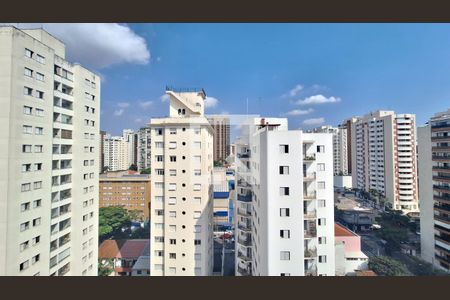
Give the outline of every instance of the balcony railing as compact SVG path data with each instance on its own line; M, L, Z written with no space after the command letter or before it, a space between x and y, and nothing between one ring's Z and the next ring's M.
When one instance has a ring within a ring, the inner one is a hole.
M433 155L432 158L432 160L437 161L450 161L450 155Z
M251 276L251 270L249 269L243 268L239 266L238 267L238 271L241 276Z
M317 232L316 228L311 228L304 230L304 234L305 238L313 238L317 236Z
M446 223L446 224L450 224L450 217L447 217L439 215L434 215L435 220L436 220Z
M250 152L246 152L248 153L238 153L237 156L239 158L246 158L246 159L250 158L251 154L250 156Z
M249 224L246 224L238 223L238 227L240 230L247 231L251 231L251 224L247 223Z
M303 194L304 199L316 199L317 195L316 197L316 193L315 191L313 192L304 193L304 196Z
M251 211L246 210L238 208L237 212L239 216L240 215L246 217L248 217L252 215Z
M239 201L247 202L251 202L252 200L252 193L248 193L243 195L239 193L237 197Z
M450 187L439 185L433 185L433 188L436 189L448 191L450 192Z
M316 178L316 172L308 172L303 174L303 179L304 181L308 181L315 180Z
M446 152L450 151L450 146L434 146L436 147L432 147L432 151L442 151Z
M248 182L245 180L239 179L237 182L238 186L247 187L251 187L252 185Z
M437 125L432 125L431 128L433 132L433 129L441 129L448 128L450 131L450 124L435 124Z
M311 266L313 267L309 267L305 268L305 276L317 276L317 267L315 266Z
M252 260L251 255L252 254L248 253L246 254L240 251L238 251L238 258L239 258L245 261L250 261Z
M317 250L314 246L313 248L305 249L304 253L304 257L307 258L312 258L317 257Z
M245 246L250 246L252 245L252 241L251 238L238 238L238 243Z
M304 155L303 158L304 161L315 161L316 159L316 155L314 154L310 155Z
M304 212L304 217L307 218L316 218L317 216L317 212L314 208L314 210L312 210Z
M433 176L433 180L439 181L443 181L450 182L450 175L449 177L439 176Z

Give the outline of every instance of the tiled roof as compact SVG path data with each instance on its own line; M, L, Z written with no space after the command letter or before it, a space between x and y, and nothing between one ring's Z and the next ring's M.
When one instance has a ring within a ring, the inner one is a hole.
M355 236L355 234L346 228L336 223L335 224L335 236Z
M100 245L99 250L99 258L138 258L147 248L149 244L149 240L145 239L136 239L134 240L106 240Z
M377 274L371 270L356 270L356 276L377 276Z

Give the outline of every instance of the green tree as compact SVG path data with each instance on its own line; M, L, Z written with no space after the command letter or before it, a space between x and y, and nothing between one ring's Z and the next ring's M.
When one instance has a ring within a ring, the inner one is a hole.
M136 171L138 171L138 169L136 165L135 164L131 164L129 168L129 170Z
M150 237L150 231L148 226L143 228L141 227L132 232L130 238L133 239L149 239Z
M132 211L128 211L131 221L143 221L144 215L142 211L138 210L130 210Z
M109 276L114 270L114 266L113 268L114 263L113 259L98 259L98 276Z
M369 269L373 271L378 275L383 276L410 276L412 275L404 264L390 257L384 256L380 256L376 257L370 257L368 265Z
M220 161L214 161L214 167L222 167L223 165L224 164Z
M112 206L108 207L104 207L100 208L99 213L99 234L101 240L105 239L117 233L121 232L121 229L126 226L129 226L131 221L130 216L127 210L120 206Z
M140 174L151 174L151 169L149 168L145 169L144 169L140 171Z

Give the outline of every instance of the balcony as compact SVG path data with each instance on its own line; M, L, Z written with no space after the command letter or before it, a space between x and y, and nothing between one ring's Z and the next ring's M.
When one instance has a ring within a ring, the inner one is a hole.
M237 212L238 214L238 215L246 217L250 217L252 215L251 211L246 210L238 208Z
M243 187L252 187L252 185L248 182L246 180L240 179L237 181L237 185Z
M450 238L446 238L441 236L435 235L435 240L439 241L449 246L450 246Z
M235 156L237 156L237 158L242 158L247 159L251 157L250 151L249 151L245 153L239 153Z
M431 139L432 142L449 141L450 141L450 135L446 136L432 136Z
M240 201L247 202L251 202L252 200L252 193L247 193L243 195L242 194L238 194L237 199Z
M304 218L307 219L315 218L317 217L317 213L315 209L313 210L311 210L304 212Z
M317 274L317 268L316 266L312 266L312 267L305 268L305 276L317 276L318 272Z
M251 276L251 271L248 267L248 270L247 268L243 268L239 266L238 267L238 273L242 276Z
M317 232L316 228L310 228L306 230L304 230L304 234L305 238L315 238L317 236Z
M434 146L436 147L432 147L432 151L435 152L450 152L450 146Z
M440 131L444 131L449 130L450 132L450 124L447 124L443 123L445 124L440 124L432 125L431 127L431 131L433 132Z
M251 224L249 223L246 224L238 223L238 229L245 231L251 231Z
M303 160L306 162L312 162L316 160L316 155L314 154L310 154L312 155L305 155L303 156Z
M303 181L312 181L316 179L316 172L307 172L303 174Z
M246 254L240 251L238 251L238 253L237 257L242 260L246 261L250 261L252 260L251 255L251 253L248 253Z
M442 176L433 176L433 180L438 181L450 183L450 176L446 177Z
M434 166L433 165L432 170L438 172L444 172L446 173L450 172L450 166Z
M437 161L450 162L450 155L432 155L432 159L433 161Z
M436 201L441 203L450 205L450 197L448 196L443 196L433 195L433 199ZM435 207L437 206L435 203Z
M314 190L313 192L305 193L303 194L303 198L306 200L313 200L317 198L316 192Z
M450 217L447 216L447 217L439 215L434 215L434 219L438 221L440 221L450 225Z
M247 247L252 246L252 241L250 237L246 237L248 238L238 238L238 243L242 245Z
M313 258L317 257L317 249L314 247L307 249L304 250L304 255L305 259Z
M433 189L437 191L449 192L450 194L450 187L445 186L441 185L433 185Z

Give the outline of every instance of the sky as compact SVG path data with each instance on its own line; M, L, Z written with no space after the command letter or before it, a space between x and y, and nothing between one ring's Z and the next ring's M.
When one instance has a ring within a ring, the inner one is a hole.
M257 114L268 117L288 117L290 129L308 129L322 125L337 125L345 119L379 109L416 114L418 126L424 124L433 114L450 108L450 24L221 24L115 24L41 24L45 29L66 43L67 59L81 63L102 76L101 104L101 129L118 136L124 128L137 129L156 117L168 116L168 101L163 97L166 85L177 87L202 87L208 95L206 114Z

